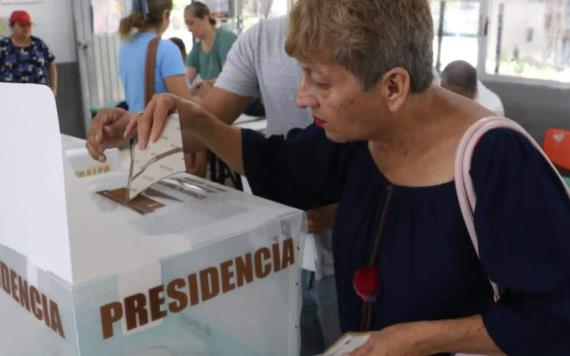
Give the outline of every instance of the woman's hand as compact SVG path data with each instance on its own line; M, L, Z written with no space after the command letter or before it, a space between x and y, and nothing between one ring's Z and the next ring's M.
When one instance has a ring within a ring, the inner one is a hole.
M376 332L372 332L370 337L365 344L350 354L350 356L425 356L430 354L430 352L422 348L423 344L422 341L424 336L419 323L404 323L391 326Z
M95 159L104 162L106 159L104 152L107 148L116 147L125 142L124 131L132 116L137 115L119 108L106 108L99 110L97 115L92 121L87 137L86 146L90 155Z
M173 112L177 111L179 115L181 128L183 130L193 130L194 124L199 121L199 118L208 114L199 104L171 94L160 94L154 96L147 106L143 113L132 118L127 127L124 133L125 138L131 137L136 133L138 145L141 149L145 149L149 143L154 143L160 136L164 127L167 117ZM202 146L189 143L183 133L184 148L187 153L197 150L192 147L202 148Z

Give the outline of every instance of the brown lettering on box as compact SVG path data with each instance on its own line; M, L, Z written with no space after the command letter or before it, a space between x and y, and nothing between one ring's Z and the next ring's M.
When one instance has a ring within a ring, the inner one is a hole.
M272 252L273 260L274 272L278 272L282 269L281 266L281 256L280 247L279 243L276 243L272 245Z
M14 270L10 268L2 261L0 261L0 279L4 292L18 302L23 309L33 314L41 323L42 319L47 326L57 333L63 338L65 338L65 334L63 325L59 311L59 307L57 303L52 300L48 299L46 295L41 293L35 286L29 285L27 280L20 275Z
M123 315L123 310L121 302L113 302L100 307L100 313L102 324L102 331L103 339L109 338L113 336L113 323L120 320Z
M51 326L52 330L53 330L58 333L61 337L65 338L65 334L64 333L58 306L57 304L50 300L49 302L50 304Z
M181 278L176 279L167 284L167 296L174 301L168 304L169 310L172 313L177 313L185 309L188 305L188 299L187 294L179 290L185 287L185 280Z
M149 323L149 311L152 321L166 317L170 313L178 313L189 307L218 296L253 282L254 278L261 279L266 277L272 273L280 271L294 265L295 261L295 247L293 238L287 239L267 247L262 247L255 251L222 262L218 265L210 266L189 274L184 278L177 278L164 285L160 285L152 288L143 293L139 293L126 298L121 302L115 302L102 306L100 310L104 340L113 336L113 324L124 318L128 331L140 327ZM32 291L32 311L36 307ZM169 301L167 307L163 308L167 297ZM149 305L147 310L147 295Z
M234 273L232 269L233 265L233 260L228 260L228 261L221 262L220 267L222 286L222 293L226 293L236 288L234 282L233 284L232 279L234 275Z
M149 292L149 299L151 319L153 321L163 318L167 315L167 311L160 309L165 302L165 298L160 294L164 292L164 288L163 284L158 286L150 289Z
M217 269L215 267L211 267L200 271L199 276L200 274L200 281L202 301L205 301L215 297L219 294L220 289L219 282L219 278Z
M192 306L197 304L200 302L199 295L198 287L197 276L194 272L188 276L189 286L190 303Z
M30 311L30 305L29 294L28 292L29 290L27 281L20 276L18 276L18 287L20 294L20 304L28 310L26 311Z
M40 305L41 307L41 299L39 291L33 286L30 287L31 303L31 308L34 315L39 321L43 320L43 315Z
M139 293L128 297L124 300L127 330L131 330L138 327L145 325L149 322L148 319L148 315L146 307L146 297L143 293Z
M257 278L261 279L267 277L271 272L271 263L263 263L270 259L271 253L271 249L263 247L256 251L255 256L255 273Z
M42 309L44 313L44 323L47 325L45 326L51 327L50 317L49 313L47 297L43 294L41 294L42 305Z
M17 274L14 270L10 269L10 281L11 293L14 300L19 303L20 302L18 297L17 280L18 275Z
M0 262L0 272L2 283L2 287L7 294L11 294L9 276L9 271L6 265L2 262Z
M237 287L241 287L246 283L251 283L253 280L253 269L252 254L248 253L244 256L240 256L235 259L236 281Z

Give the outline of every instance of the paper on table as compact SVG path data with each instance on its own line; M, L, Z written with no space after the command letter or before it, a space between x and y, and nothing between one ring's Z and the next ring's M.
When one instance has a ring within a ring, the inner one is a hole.
M368 339L370 335L369 333L346 333L334 344L328 349L325 352L322 356L344 356L351 352L355 350L359 347L365 344Z
M131 161L128 184L128 197L130 201L151 185L160 180L176 173L183 172L186 170L181 133L181 128L178 114L169 115L167 119L161 135L155 143L150 143L145 150L141 150L138 146L133 143L130 149Z

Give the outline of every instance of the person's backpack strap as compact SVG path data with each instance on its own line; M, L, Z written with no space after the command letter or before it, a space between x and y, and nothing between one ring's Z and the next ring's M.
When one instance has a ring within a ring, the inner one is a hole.
M152 39L149 43L147 48L145 64L145 92L144 103L146 107L152 98L154 91L154 75L156 63L156 58L157 50L160 39L161 38L157 36Z
M570 190L566 185L562 177L543 151L540 146L520 125L513 121L502 117L488 117L477 121L465 132L457 148L455 160L455 185L461 212L475 251L479 257L478 241L473 217L476 206L476 197L470 173L472 157L475 147L483 135L489 131L496 128L506 128L511 129L525 136L543 156L550 165L559 178L570 197ZM498 301L499 295L498 286L490 280L494 293L494 299Z

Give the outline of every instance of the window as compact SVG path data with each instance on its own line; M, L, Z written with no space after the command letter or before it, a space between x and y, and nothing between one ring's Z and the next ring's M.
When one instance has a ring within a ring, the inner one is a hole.
M444 69L446 65L455 60L465 60L477 68L478 54L480 6L480 0L447 1L431 1L432 14L434 19L434 64L439 72Z
M430 0L434 22L434 63L440 72L452 60L464 60L477 67L478 71L493 75L502 75L533 79L547 80L570 83L570 0Z
M570 0L492 0L489 7L490 26L488 37L488 51L490 55L486 61L486 69L488 73L528 78L550 80L570 83ZM526 32L520 30L527 28Z

